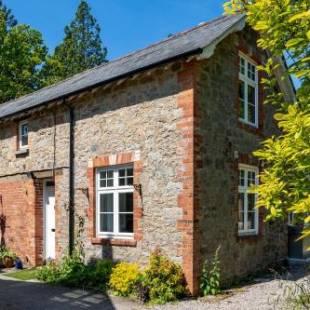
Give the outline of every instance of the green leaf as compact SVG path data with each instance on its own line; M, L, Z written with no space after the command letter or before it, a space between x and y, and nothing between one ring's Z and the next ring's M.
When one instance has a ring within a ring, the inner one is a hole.
M290 24L291 23L299 19L301 19L310 18L310 10L308 11L302 12L294 15L294 16L289 19Z
M290 39L286 44L286 46L287 48L291 48L299 44L305 40L302 38L292 38L294 39Z
M268 24L264 21L259 21L254 25L254 29L258 31L265 30L267 30L269 28Z

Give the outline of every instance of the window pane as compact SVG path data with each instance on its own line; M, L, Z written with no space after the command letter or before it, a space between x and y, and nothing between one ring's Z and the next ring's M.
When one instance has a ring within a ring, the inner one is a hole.
M21 126L21 135L23 136L28 135L28 124L25 124Z
M244 178L245 176L245 171L241 169L239 171L239 186L244 186L245 182Z
M240 57L239 58L240 62L239 63L240 68L240 72L243 76L245 73L245 62L244 58Z
M249 104L248 107L248 121L254 124L256 123L255 112L255 106L251 104Z
M124 168L119 170L119 186L128 186L133 185L133 168Z
M245 101L245 85L243 81L239 81L239 92L240 106L239 117L243 119L245 118L245 111L244 107Z
M132 233L133 231L133 215L132 213L130 214L120 214L119 217L119 223L120 227L119 228L119 232L124 233Z
M106 179L107 175L107 171L100 171L100 179Z
M107 182L107 187L113 187L113 182L114 184L113 179L108 179Z
M255 81L255 66L249 63L248 64L248 68L247 72L248 78L254 81Z
M100 231L103 232L113 232L113 214L100 214Z
M253 171L248 171L248 186L250 186L254 184L255 184L255 172Z
M244 230L244 195L243 193L239 193L238 200L238 230Z
M22 136L21 139L21 145L23 146L27 146L28 144L28 135L26 136Z
M100 197L100 212L113 212L113 193L108 193L110 194L101 194Z
M255 229L255 211L248 211L247 227L247 229Z
M250 85L248 85L248 103L254 105L255 105L255 88Z
M255 88L249 85L248 86L248 119L250 122L255 123Z
M21 146L27 146L28 144L28 124L23 124L22 126L21 124L20 131L20 142Z
M244 101L245 97L245 84L244 82L240 80L239 83L239 96L240 100Z
M248 209L249 213L251 211L255 211L255 194L250 193L249 195L248 193Z
M119 196L119 212L133 212L133 193L120 193Z
M100 175L99 173L100 179L100 187L113 187L114 183L113 176L113 171L111 170L106 170L104 171L100 171Z
M119 172L119 177L125 177L126 173L126 170L124 169L120 169Z

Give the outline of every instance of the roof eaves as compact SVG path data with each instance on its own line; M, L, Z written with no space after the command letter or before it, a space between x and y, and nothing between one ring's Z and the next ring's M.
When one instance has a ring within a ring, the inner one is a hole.
M151 65L140 68L112 78L96 84L82 88L64 95L60 95L59 97L54 98L51 100L43 101L39 104L34 107L25 108L21 111L17 111L12 113L9 113L5 115L0 117L0 121L5 118L11 117L21 113L26 113L32 110L36 110L44 105L64 99L74 95L82 93L94 88L111 83L120 79L136 74L140 72L146 71L155 67L166 64L168 63L185 57L201 54L203 50L201 47L192 51L175 56L156 63L151 64ZM33 93L29 94L32 95Z

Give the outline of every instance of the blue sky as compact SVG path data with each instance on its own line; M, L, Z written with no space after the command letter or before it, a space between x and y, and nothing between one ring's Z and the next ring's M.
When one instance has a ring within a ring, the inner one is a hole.
M88 0L93 12L102 29L102 39L105 45L108 49L108 59L114 59L127 53L146 46L164 38L171 34L181 31L218 16L222 14L223 10L222 6L225 0L154 0L150 1L144 0ZM4 3L11 9L20 23L28 24L42 32L45 42L51 51L63 38L64 34L63 29L72 19L80 0L4 0Z

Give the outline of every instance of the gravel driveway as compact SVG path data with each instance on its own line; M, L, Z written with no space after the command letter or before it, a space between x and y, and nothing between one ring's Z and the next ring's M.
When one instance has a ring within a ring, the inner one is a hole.
M275 301L283 290L282 284L292 284L295 280L302 281L307 277L304 268L299 267L293 269L289 277L285 276L286 280L273 279L272 277L266 278L256 279L256 283L232 290L231 295L223 296L212 298L183 301L176 303L153 307L145 307L140 304L128 299L108 296L88 292L84 290L50 286L39 282L20 281L12 280L0 274L0 310L68 310L73 309L130 310L152 309L161 310L198 310L202 309L211 310L253 310L282 309Z
M243 310L260 310L281 309L281 303L279 300L279 296L283 296L283 292L286 287L293 285L295 281L301 282L306 280L310 282L309 269L306 267L301 265L297 265L292 267L289 273L277 278L271 276L254 280L254 284L246 285L241 288L232 290L231 295L212 298L202 298L195 300L184 301L179 303L157 307L154 309L163 310Z

